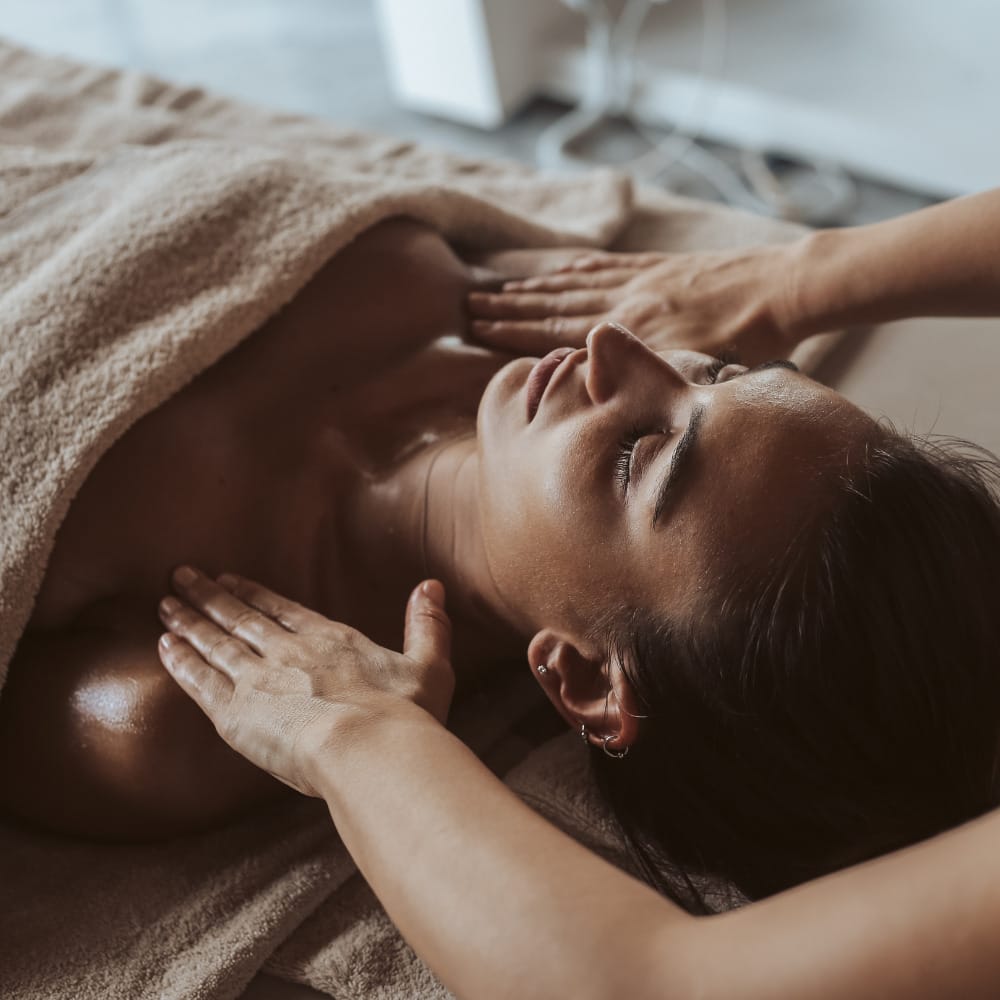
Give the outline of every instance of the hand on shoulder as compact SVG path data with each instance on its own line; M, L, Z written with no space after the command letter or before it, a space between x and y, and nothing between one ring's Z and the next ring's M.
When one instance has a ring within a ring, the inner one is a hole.
M795 244L695 253L587 253L549 274L506 282L498 292L471 292L468 302L473 338L504 349L541 354L557 346L582 346L591 327L607 319L624 325L655 350L686 349L717 356L728 352L747 365L788 356L796 345L788 316Z

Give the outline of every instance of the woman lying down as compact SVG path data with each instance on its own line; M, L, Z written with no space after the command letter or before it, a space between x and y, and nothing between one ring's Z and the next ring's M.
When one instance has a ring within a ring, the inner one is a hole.
M1000 918L1000 813L871 864L820 877L934 836L998 805L1000 512L996 461L968 444L918 442L892 430L783 360L801 339L827 328L917 314L1000 314L1000 193L992 192L870 227L817 233L789 246L684 256L587 254L561 267L546 253L520 256L532 276L492 292L474 291L474 273L433 233L405 220L379 225L334 259L287 309L121 439L93 471L62 526L30 629L19 647L0 709L4 801L9 813L59 829L106 837L157 837L220 822L287 785L324 798L349 850L403 932L453 991L470 996L972 996L1000 989L992 929ZM454 689L525 654L532 673L568 724L590 745L595 772L650 882L675 903L599 861L525 808L443 726ZM673 874L725 877L758 904L699 921L700 896ZM479 346L456 342L470 311Z

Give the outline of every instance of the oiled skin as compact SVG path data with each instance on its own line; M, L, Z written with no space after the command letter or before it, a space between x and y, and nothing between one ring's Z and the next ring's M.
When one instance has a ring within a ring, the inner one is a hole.
M440 351L438 337L463 330L462 304L474 274L433 231L400 218L375 226L329 262L290 305L188 386L134 426L104 455L75 499L62 527L27 631L18 647L0 703L0 809L9 816L72 834L117 839L160 838L215 825L286 789L225 746L196 706L177 687L158 661L156 601L167 592L170 569L186 561L215 574L227 570L262 580L281 593L359 628L381 644L400 646L404 596L353 594L349 566L343 567L344 592L324 606L315 586L310 554L293 527L315 518L318 495L335 510L339 492L357 483L360 470L381 469L419 434L473 426L478 399L489 376L510 357L475 348ZM317 476L330 488L316 490Z

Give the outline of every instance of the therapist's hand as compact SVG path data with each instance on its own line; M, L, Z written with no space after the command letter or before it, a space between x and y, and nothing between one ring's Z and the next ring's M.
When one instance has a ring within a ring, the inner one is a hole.
M655 350L690 349L715 356L733 352L746 365L788 356L797 344L787 319L795 244L712 252L670 254L589 252L553 273L505 283L497 292L473 291L467 300L472 338L503 350L542 355L559 346L583 347L588 331L601 320L612 320L625 326Z
M401 702L415 703L444 724L454 690L454 675L450 665L450 623L444 609L444 589L438 581L426 581L414 590L406 607L404 648L402 654L379 646L358 631L328 619L247 579L222 575L217 582L197 571L193 581L185 584L175 572L172 583L181 600L166 598L160 605L160 617L167 629L158 646L160 659L179 685L206 712L225 742L253 763L303 794L319 796L311 776L318 756L369 716L389 712Z

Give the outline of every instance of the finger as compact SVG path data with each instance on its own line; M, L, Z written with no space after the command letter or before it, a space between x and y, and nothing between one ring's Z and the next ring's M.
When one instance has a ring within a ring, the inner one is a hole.
M180 686L214 722L220 712L226 708L231 700L233 688L225 676L211 666L185 641L170 633L166 633L159 638L158 651L160 660Z
M577 258L555 272L568 271L596 271L607 268L618 267L627 267L642 268L652 266L664 260L665 254L656 252L650 253L637 253L604 251L586 255Z
M234 682L239 675L260 662L260 657L239 639L225 631L197 610L170 596L160 602L159 611L162 622L173 634L186 640L200 655L205 662L221 671Z
M491 269L475 266L471 268L469 277L471 288L480 291L499 291L506 280L506 276Z
M605 266L617 266L614 259L615 255L609 252L595 251L575 258L555 269L551 273L562 273L583 270L595 270Z
M263 654L269 641L273 643L284 636L284 631L272 620L268 618L204 574L190 567L177 567L172 577L172 582L176 590L187 603L211 619L222 628L248 645L257 653ZM194 575L190 577L185 575L185 571Z
M609 309L608 296L601 290L584 289L569 291L553 295L527 292L518 292L494 294L484 293L471 293L468 297L469 313L476 318L511 319L542 319L555 316L567 317L605 313Z
M414 589L407 604L404 637L404 655L415 661L425 665L440 664L450 665L451 649L451 623L444 606L444 589L438 580L429 580Z
M619 267L589 274L571 271L558 274L537 276L520 280L506 281L501 288L502 292L522 291L543 292L548 293L563 292L580 289L602 289L619 287L635 277L639 268L627 268Z
M510 320L498 321L478 320L471 323L471 332L476 339L484 344L516 353L542 355L559 346L584 347L588 331L602 319L600 315L573 318L555 317L539 320Z
M261 612L288 632L301 632L327 622L326 618L298 603L282 596L255 581L233 574L226 573L219 576L217 583L245 603Z

